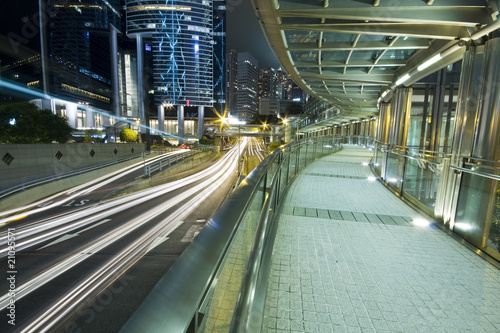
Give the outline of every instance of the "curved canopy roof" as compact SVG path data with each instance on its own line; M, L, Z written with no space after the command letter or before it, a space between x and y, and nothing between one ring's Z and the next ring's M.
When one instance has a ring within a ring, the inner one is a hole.
M379 100L390 98L393 89L400 84L408 85L462 58L466 44L472 40L481 43L480 38L498 28L498 0L305 0L253 0L257 16L270 45L283 67L301 87L312 95L342 110L332 123L370 118L378 113L377 105Z

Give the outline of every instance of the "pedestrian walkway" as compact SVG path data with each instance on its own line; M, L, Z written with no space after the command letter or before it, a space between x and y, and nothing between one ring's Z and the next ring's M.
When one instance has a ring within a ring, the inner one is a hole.
M500 332L500 270L480 257L440 229L425 225L425 219L395 196L374 178L368 165L373 152L360 147L346 145L340 152L322 158L306 167L294 182L288 192L280 218L275 242L264 313L263 332Z

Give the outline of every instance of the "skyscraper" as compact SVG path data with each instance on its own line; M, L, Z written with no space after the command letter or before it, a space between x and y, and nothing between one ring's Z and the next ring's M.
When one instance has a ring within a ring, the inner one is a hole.
M15 89L22 90L23 85L26 89L20 99L36 99L41 107L51 109L57 113L68 117L71 127L88 127L101 126L110 119L101 115L114 109L112 104L119 105L114 91L118 89L116 66L110 64L111 55L119 53L116 35L121 26L120 0L82 0L78 2L31 0L23 2L22 6L12 2L2 2L0 10L4 14L0 23L0 75L5 82L17 84L17 88L4 92L4 98L12 98Z
M214 14L213 1L205 0L200 1L192 0L168 0L161 2L154 0L127 0L126 4L127 24L127 35L137 39L137 47L139 87L143 87L144 75L143 71L144 65L144 40L151 40L153 57L154 95L155 102L158 107L158 130L163 131L165 111L165 106L177 108L178 126L178 137L184 137L184 106L198 106L199 137L201 137L203 129L204 108L214 106L214 65L213 61L214 41L212 14ZM224 27L225 9L217 0L217 9L221 10L216 18L218 23L217 28ZM144 104L144 91L139 89L139 107L141 115L141 121L145 121ZM222 30L217 30L217 48L222 50L224 44L220 40Z
M230 114L236 114L237 96L237 90L238 86L237 79L238 59L237 52L233 49L226 54L226 105L227 109Z
M238 117L242 120L248 121L256 114L258 113L258 61L248 52L242 52L238 54L237 77L238 84L237 97L237 104L236 106Z
M261 68L259 71L259 98L276 98L277 96L276 71L272 68L266 68L268 69Z
M214 107L219 114L223 114L226 104L226 0L214 0L213 4L213 73L214 77L213 82L213 87Z

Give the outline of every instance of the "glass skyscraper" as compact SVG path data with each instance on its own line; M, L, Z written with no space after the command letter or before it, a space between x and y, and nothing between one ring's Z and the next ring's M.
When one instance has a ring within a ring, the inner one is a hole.
M213 106L213 66L212 57L213 51L212 20L213 5L212 1L178 0L156 1L151 0L147 1L127 1L127 32L129 36L137 36L141 38L151 38L152 42L155 103L160 104L207 106Z
M226 106L226 28L226 0L213 0L213 44L214 48L213 53L213 76L214 74L213 86L214 108L222 115Z
M33 100L41 107L50 109L54 112L68 117L70 125L75 128L90 127L99 127L106 124L110 117L101 117L102 112L120 115L112 109L114 104L118 108L120 103L113 92L118 83L114 78L117 71L115 66L109 64L113 54L117 54L117 39L112 39L113 32L119 31L121 26L120 0L84 0L72 2L57 0L27 0L20 4L12 2L2 2L0 10L4 15L0 24L0 77L18 86L17 90L23 92L17 95L14 88L10 91L4 90L2 100Z

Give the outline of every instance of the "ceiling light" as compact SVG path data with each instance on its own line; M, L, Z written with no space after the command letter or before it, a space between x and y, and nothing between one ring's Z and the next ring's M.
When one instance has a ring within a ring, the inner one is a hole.
M441 54L437 54L437 55L428 60L419 66L417 67L418 71L421 71L425 69L438 61L442 59L442 58Z
M408 73L406 74L402 77L397 80L395 84L397 86L405 82L410 78L410 74Z

